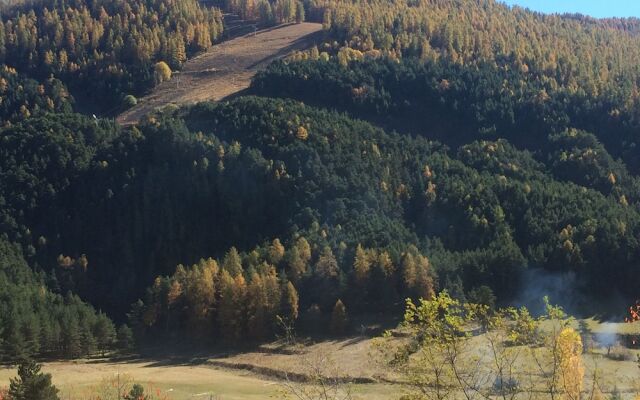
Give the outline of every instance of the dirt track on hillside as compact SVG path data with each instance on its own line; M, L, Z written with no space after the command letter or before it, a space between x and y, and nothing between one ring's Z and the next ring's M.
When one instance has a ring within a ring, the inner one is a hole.
M214 46L206 52L188 61L180 72L176 72L170 80L159 85L148 95L140 99L137 105L117 117L118 124L127 125L136 123L143 116L169 104L181 105L208 100L217 101L232 95L249 87L251 79L257 71L263 68L273 60L286 56L291 52L309 47L319 36L322 26L315 23L303 23L286 25L260 31L226 41Z

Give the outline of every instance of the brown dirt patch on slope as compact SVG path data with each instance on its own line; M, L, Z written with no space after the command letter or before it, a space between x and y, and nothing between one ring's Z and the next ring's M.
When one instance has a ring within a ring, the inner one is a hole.
M318 39L322 28L322 24L312 23L303 23L285 25L263 30L223 42L214 46L206 52L186 62L183 69L173 75L172 79L159 85L148 95L140 99L137 105L118 116L117 121L123 125L135 124L143 116L169 104L183 105L208 100L218 101L248 88L254 74L274 60L285 56L294 51L307 48Z

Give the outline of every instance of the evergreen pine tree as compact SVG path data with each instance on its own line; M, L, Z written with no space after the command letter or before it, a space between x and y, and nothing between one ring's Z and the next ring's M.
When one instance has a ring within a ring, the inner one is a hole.
M129 392L129 393L124 396L124 400L148 400L150 397L144 394L144 387L141 385L136 383L132 387Z
M288 260L288 274L291 278L293 282L297 283L300 282L307 271L307 264L303 257L301 256L300 251L296 245L289 250L287 254Z
M12 400L59 400L58 394L58 390L51 382L51 375L42 373L41 366L37 364L34 361L30 360L21 363L18 369L18 377L10 380L9 397Z
M99 314L97 317L93 327L93 333L96 339L97 347L104 357L106 352L113 346L116 336L115 328L112 322L108 318L105 314Z
M63 356L69 358L74 358L80 356L83 350L81 343L81 334L79 325L76 317L72 315L68 315L63 321L62 326L62 346Z
M85 322L80 325L80 329L79 344L81 349L80 351L82 355L89 356L94 353L97 347L97 341L88 323Z
M347 328L348 321L346 308L342 301L339 298L333 309L330 326L331 332L334 335L342 335L346 332Z
M134 346L134 337L133 332L130 327L129 328L126 324L122 324L119 328L117 332L117 344L119 349L125 351L131 350Z

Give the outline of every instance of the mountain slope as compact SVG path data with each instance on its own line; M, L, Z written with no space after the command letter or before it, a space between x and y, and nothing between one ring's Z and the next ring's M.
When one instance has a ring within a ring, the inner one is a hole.
M206 52L186 62L182 70L174 75L172 80L161 84L154 88L152 93L140 99L137 105L118 116L117 121L121 124L126 125L138 122L141 117L170 104L180 105L209 100L220 100L246 89L255 73L272 61L293 51L310 47L321 28L320 24L303 23L277 27L230 40L214 46Z

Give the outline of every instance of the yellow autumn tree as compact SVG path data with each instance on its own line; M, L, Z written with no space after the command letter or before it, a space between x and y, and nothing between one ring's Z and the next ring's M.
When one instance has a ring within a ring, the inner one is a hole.
M159 83L170 80L172 75L172 71L167 63L163 61L158 61L155 65L154 73L156 82Z
M243 268L242 267L240 255L235 247L231 247L225 256L222 265L222 269L226 271L233 277L234 277L242 273Z
M301 140L306 140L308 137L308 132L307 130L303 125L299 126L296 133L296 137Z
M393 339L391 332L387 332L383 337L374 341L374 354L378 354L386 365L400 375L406 381L409 392L406 399L427 400L446 400L457 398L475 399L480 394L481 382L486 382L489 375L500 376L499 374L487 373L478 368L478 360L473 354L475 346L471 340L472 336L467 327L472 323L476 323L475 318L476 310L471 305L462 303L452 298L445 290L431 299L420 299L416 305L411 299L407 300L402 328L412 339L403 343ZM486 398L490 398L487 392Z
M395 268L388 252L385 251L380 253L377 260L376 266L382 273L386 278L391 277L395 271Z
M269 247L268 252L270 262L277 265L283 258L285 253L285 249L278 238L277 238L272 241L272 243Z
M354 278L356 283L361 289L365 288L368 282L371 265L371 261L369 256L359 243L356 249L354 263L353 267L354 273Z
M403 280L404 285L407 292L413 291L416 286L417 280L417 268L415 260L412 254L407 252L402 255L401 264Z
M299 313L299 298L298 293L296 289L292 283L289 280L283 287L282 291L281 312L281 317L291 322L297 320Z
M263 340L266 336L268 332L267 329L268 320L266 307L268 302L266 289L262 277L258 274L254 273L247 288L247 316L248 314L247 327L249 337L256 340Z
M417 297L425 299L432 299L435 295L435 285L434 279L431 274L431 269L429 259L421 254L417 254L415 258L417 270L416 284L414 290Z
M544 346L532 346L530 350L536 366L544 380L543 390L546 395L553 399L572 400L580 400L585 370L582 359L583 344L580 335L572 328L573 318L567 315L560 306L550 304L547 296L543 298L547 312L536 321L543 321L544 325L540 325L539 332Z
M227 270L223 270L220 276L220 302L218 308L218 324L222 337L227 341L231 343L237 342L243 336L245 328L245 305L247 288L245 280L241 274L233 278Z
M300 255L305 262L308 262L311 258L312 254L311 253L311 248L308 242L304 237L300 237L296 242L296 246L298 249L300 253Z
M560 389L563 399L570 400L579 400L583 385L585 369L582 358L582 353L583 347L580 334L570 327L566 327L559 333L556 343L556 348L558 364L556 371L556 376L553 378L557 380L556 386Z

